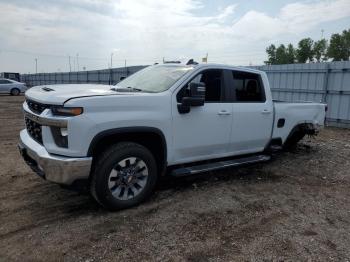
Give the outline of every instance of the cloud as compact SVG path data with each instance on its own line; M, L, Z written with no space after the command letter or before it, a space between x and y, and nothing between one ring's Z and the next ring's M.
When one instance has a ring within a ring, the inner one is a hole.
M297 3L289 4L282 8L279 15L280 20L289 31L298 33L307 31L321 23L340 19L346 17L350 16L350 1L346 0L337 0L335 1L325 1L310 3Z
M350 17L350 0L345 0L296 2L285 5L275 14L265 13L255 9L239 15L241 6L237 4L228 5L208 12L205 2L198 0L178 0L174 1L142 0L135 1L125 0L114 1L110 0L45 0L32 1L14 0L10 2L0 0L0 39L5 40L0 42L0 50L22 50L35 53L46 53L58 56L79 54L80 60L85 58L89 68L96 67L106 67L108 58L112 52L116 52L113 58L121 63L126 59L131 63L138 64L145 64L160 60L163 56L171 58L184 57L202 57L207 51L217 62L240 63L245 64L253 60L255 64L264 60L264 50L267 43L273 40L280 40L291 35L298 38L323 23ZM48 56L46 67L52 70L58 67L58 58L52 58L51 64ZM11 64L15 65L13 61L8 61L0 53L0 67ZM23 68L27 62L23 58Z

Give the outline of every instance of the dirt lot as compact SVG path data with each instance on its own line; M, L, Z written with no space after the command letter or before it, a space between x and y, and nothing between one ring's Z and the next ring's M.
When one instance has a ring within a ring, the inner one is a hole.
M178 261L257 260L326 260L345 261L350 259L350 130L327 128L314 140L304 140L294 152L281 154L269 163L181 179L163 179L153 197L146 203L138 207L120 212L108 213L95 204L88 196L65 190L56 185L45 182L31 172L20 158L16 147L19 131L23 126L21 112L22 97L0 96L0 261L98 261L139 260Z

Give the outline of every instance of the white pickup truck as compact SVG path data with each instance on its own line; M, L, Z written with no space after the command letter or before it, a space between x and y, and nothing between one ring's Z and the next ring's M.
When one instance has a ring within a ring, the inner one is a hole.
M151 194L159 176L166 175L181 176L238 165L270 160L269 149L294 145L306 134L315 134L324 123L326 104L308 102L298 103L277 102L272 100L268 79L264 72L245 68L211 64L195 65L166 64L150 66L130 76L114 86L93 84L36 86L25 93L26 100L23 105L26 128L20 132L19 149L25 161L38 174L46 180L65 185L87 183L95 199L106 208L113 210L130 207L141 202Z

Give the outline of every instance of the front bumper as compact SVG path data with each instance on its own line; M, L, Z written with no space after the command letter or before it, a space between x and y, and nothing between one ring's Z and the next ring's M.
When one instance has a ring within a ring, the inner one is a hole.
M20 133L20 141L18 145L21 154L26 163L33 171L46 180L57 183L67 185L71 185L74 181L88 178L89 177L92 161L92 157L82 157L80 158L55 155L48 153L45 148L30 137L26 130L22 130Z

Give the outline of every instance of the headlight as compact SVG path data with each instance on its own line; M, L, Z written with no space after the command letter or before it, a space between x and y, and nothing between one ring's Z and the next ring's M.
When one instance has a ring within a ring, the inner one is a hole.
M55 106L51 108L52 112L54 115L63 116L77 116L83 113L83 108L81 107L67 107Z

